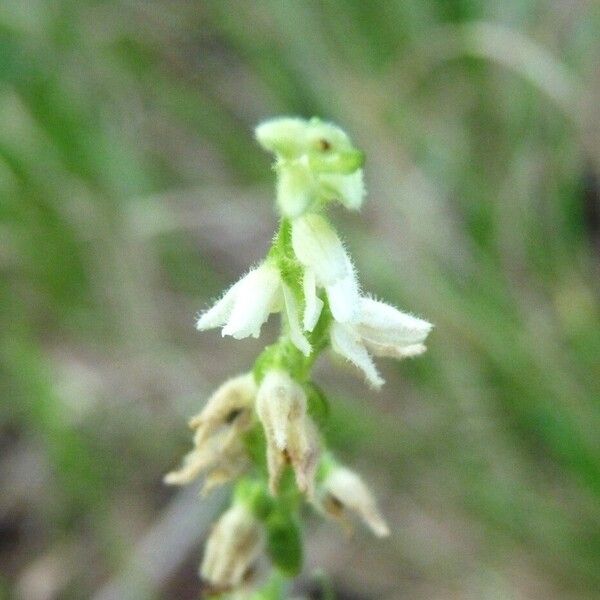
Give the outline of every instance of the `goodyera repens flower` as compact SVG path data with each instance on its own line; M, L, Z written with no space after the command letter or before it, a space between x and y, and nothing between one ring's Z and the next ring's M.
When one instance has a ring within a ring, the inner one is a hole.
M426 321L400 311L392 306L368 297L360 297L357 317L350 323L333 323L331 327L331 340L333 349L361 369L370 383L375 387L380 387L384 382L378 373L369 354L368 350L377 356L390 357L399 359L417 356L427 350L423 343L433 326Z
M266 374L258 390L256 412L264 428L267 445L267 461L269 473L269 488L274 494L277 490L280 478L287 463L294 469L298 489L312 497L314 475L317 465L319 449L316 431L307 414L307 397L301 386L284 371L274 370Z
M348 511L352 512L359 516L377 537L385 537L389 535L389 529L377 506L375 499L366 485L356 473L345 467L336 464L326 467L327 472L318 488L316 506L323 513L341 522L350 530L350 525Z
M189 425L194 431L194 448L184 458L182 468L167 474L164 479L165 483L172 485L181 485L189 483L203 472L207 472L202 493L206 493L216 486L229 481L244 472L249 465L246 449L243 442L242 434L249 430L254 421L253 406L256 394L256 385L252 374L246 374L231 379L223 384L210 398L201 412L190 420Z
M318 353L329 347L361 371L375 389L384 384L371 356L401 359L416 356L426 351L424 343L432 327L430 323L362 293L352 259L325 212L334 201L353 211L360 209L365 193L362 168L363 155L338 126L318 120L286 117L263 122L255 130L259 144L274 155L277 180L276 204L281 216L279 229L264 260L245 274L196 320L197 330L222 328L222 335L240 339L258 336L272 313L281 313L281 337L260 354L251 372L230 379L216 390L199 414L189 421L194 434L192 450L184 457L181 467L165 475L165 482L181 486L204 474L203 492L235 479L234 503L216 523L208 539L200 572L209 593L235 598L274 598L274 590L283 590L281 577L298 573L302 556L299 522L301 500L307 500L323 514L348 526L351 513L359 517L379 538L390 533L372 494L358 474L340 464L328 451L320 429L328 415L326 395L311 381L310 371ZM277 568L263 590L255 590L257 562L266 555Z
M306 355L310 355L310 344L302 332L296 298L290 288L284 282L277 266L266 262L251 271L229 289L215 305L198 318L196 326L199 331L223 326L222 333L240 339L251 336L258 337L262 326L266 321L270 313L278 311L284 306L293 343Z
M212 593L228 592L250 582L253 574L253 567L264 549L264 534L260 523L253 514L249 507L238 501L223 514L214 526L207 542L203 560L200 569L200 575Z
M329 201L338 201L351 210L360 209L364 195L362 167L364 160L362 152L353 147L346 133L338 127L315 118L308 121L295 118L281 118L264 122L256 128L256 137L261 145L276 156L275 168L278 174L277 193L277 202L283 216L294 218Z

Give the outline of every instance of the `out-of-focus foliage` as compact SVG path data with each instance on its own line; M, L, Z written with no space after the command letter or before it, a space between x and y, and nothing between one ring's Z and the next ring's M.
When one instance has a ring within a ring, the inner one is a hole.
M233 2L189 0L4 0L0 6L0 273L0 597L40 600L54 598L196 598L195 556L219 498L200 503L191 495L172 496L159 482L187 446L185 420L223 377L247 368L258 347L253 341L233 347L217 335L195 336L192 315L263 253L275 224L269 162L250 137L257 121L278 114L318 115L340 123L367 154L368 203L360 216L337 215L366 286L406 309L417 309L436 325L427 356L413 363L388 366L386 391L376 396L325 361L319 374L323 387L337 398L328 424L332 444L378 488L395 533L389 543L375 543L359 535L349 544L329 524L310 532L304 583L311 584L310 566L324 565L337 588L362 598L592 598L600 587L600 148L599 5L588 1L399 0L379 3L350 0Z

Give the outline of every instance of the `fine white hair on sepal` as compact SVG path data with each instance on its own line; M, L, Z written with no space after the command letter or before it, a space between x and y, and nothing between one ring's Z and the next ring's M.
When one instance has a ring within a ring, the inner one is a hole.
M201 331L218 327L223 326L227 321L237 297L237 291L239 288L242 280L241 279L229 288L221 298L210 308L197 316L196 329Z
M351 329L340 323L333 323L330 332L331 341L333 350L347 359L357 367L364 373L367 380L374 388L379 389L384 383L375 366L372 359L366 349L360 342Z
M230 335L237 339L241 339L250 336L258 338L262 324L266 322L281 285L281 279L278 269L273 266L264 264L252 271L241 280L237 293L237 297L232 309L227 323L223 329L223 335Z
M278 268L272 264L265 262L257 267L253 268L237 282L209 309L200 315L196 324L197 329L202 330L223 326L222 335L230 335L235 338L239 339L251 336L258 337L262 326L268 318L270 313L279 308L282 302L281 278Z
M369 297L361 297L360 302L360 315L357 328L362 337L381 344L411 345L422 343L431 331L432 325L424 320L403 312L388 304Z
M378 389L383 382L376 369L369 351L376 356L404 359L417 356L426 350L424 342L432 328L431 324L424 320L399 310L392 306L367 296L359 297L357 314L350 320L343 322L340 316L335 314L331 296L328 289L328 296L336 322L331 326L330 335L333 350L345 357L362 370L371 384ZM339 294L342 300L350 294Z
M304 266L310 277L314 276L315 284L324 287L329 301L329 305L335 321L346 322L354 320L359 309L360 291L358 282L353 264L343 244L335 231L329 224L323 216L315 214L307 214L295 220L292 226L292 243L294 251L298 259ZM307 302L306 308L308 317L315 316L309 312L315 308ZM312 325L311 319L307 317L308 324ZM308 298L312 300L312 289L311 294Z
M317 279L322 286L332 284L346 276L348 272L348 264L347 255L343 245L336 232L323 216L314 213L304 215L294 220L292 224L292 245L297 258L304 266L313 270Z

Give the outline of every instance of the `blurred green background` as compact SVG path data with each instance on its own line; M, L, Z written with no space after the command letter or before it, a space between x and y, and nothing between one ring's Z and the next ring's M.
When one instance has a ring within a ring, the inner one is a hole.
M335 400L329 435L341 458L362 472L377 493L395 534L379 543L360 530L350 543L334 525L309 516L305 569L296 593L319 598L314 569L324 566L340 599L592 599L600 594L600 3L581 0L399 0L395 1L3 0L0 6L0 448L0 599L197 599L196 568L207 527L227 497L221 492L200 503L193 490L166 489L160 481L191 443L185 421L224 378L248 368L264 342L276 335L276 323L264 329L262 340L239 342L193 331L193 316L264 253L276 224L270 159L253 142L253 126L264 118L280 115L320 116L340 124L366 153L367 203L360 214L335 213L334 218L355 259L364 288L435 323L428 353L416 361L381 365L388 383L379 395L368 390L351 372L327 359L320 361L316 379Z

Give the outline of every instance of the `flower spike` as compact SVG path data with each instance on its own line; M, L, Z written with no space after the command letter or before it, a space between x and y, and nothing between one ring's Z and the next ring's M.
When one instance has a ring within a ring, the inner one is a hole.
M318 428L326 426L329 408L325 394L310 377L317 355L329 347L361 370L374 389L384 384L372 357L405 358L422 354L432 324L362 294L353 261L326 215L327 206L336 201L349 210L359 210L364 199L363 156L340 127L316 118L283 117L261 123L256 129L257 142L273 155L276 178L276 204L281 217L279 229L264 260L229 288L217 302L197 318L197 330L222 328L222 335L239 339L258 336L271 313L281 313L281 333L277 341L267 346L256 361L251 372L232 378L219 387L189 424L193 431L193 446L178 468L164 477L167 484L182 485L204 475L202 493L236 479L232 504L216 523L209 536L200 570L206 595L236 599L285 597L283 578L295 576L301 569L302 553L300 518L301 501L310 501L322 515L336 519L349 530L352 515L363 521L377 537L389 536L389 529L368 487L355 472L336 463L328 453ZM269 560L274 570L272 579L262 588L258 588L258 568Z

